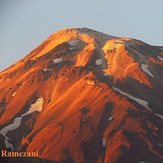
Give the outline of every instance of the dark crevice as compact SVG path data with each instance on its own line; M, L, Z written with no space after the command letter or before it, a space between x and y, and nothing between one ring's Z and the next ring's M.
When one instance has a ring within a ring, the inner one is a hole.
M99 157L102 157L103 162L104 161L105 153L105 146L104 148L102 140L103 138L103 133L105 129L106 129L110 122L109 123L108 119L112 111L113 105L111 102L107 102L105 105L105 109L102 116L100 121L99 124L99 125L95 132L94 138L89 142L84 142L81 144L81 148L83 149L84 156L88 163L90 162L91 163L96 162ZM84 125L86 122L81 123Z

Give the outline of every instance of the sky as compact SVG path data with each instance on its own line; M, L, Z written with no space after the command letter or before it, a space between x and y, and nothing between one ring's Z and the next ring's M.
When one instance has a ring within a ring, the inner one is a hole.
M92 29L115 36L122 37L128 37L137 39L145 42L152 45L163 46L163 0L77 0L9 0L0 0L0 72L24 57L34 49L45 40L52 34L62 29L69 28L86 27Z

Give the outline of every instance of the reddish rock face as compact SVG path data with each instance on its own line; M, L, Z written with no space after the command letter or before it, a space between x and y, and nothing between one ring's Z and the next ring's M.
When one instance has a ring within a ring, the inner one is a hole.
M92 30L85 28L69 29L60 31L50 37L24 58L7 69L0 73L0 147L4 149L16 151L39 151L39 157L31 160L33 161L58 162L92 163L96 162L100 163L129 162L135 163L142 162L152 162L154 163L163 161L163 91L163 52L161 47L154 47L137 40L126 38L117 38ZM29 161L28 159L23 161Z

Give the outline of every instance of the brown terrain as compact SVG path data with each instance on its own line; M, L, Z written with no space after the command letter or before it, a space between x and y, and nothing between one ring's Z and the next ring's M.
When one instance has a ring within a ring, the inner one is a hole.
M138 40L127 38L118 38L86 28L74 28L60 31L52 35L39 46L24 58L0 73L0 149L5 149L9 151L32 151L39 150L39 158L1 158L0 162L34 162L80 163L163 163L163 47L152 46Z

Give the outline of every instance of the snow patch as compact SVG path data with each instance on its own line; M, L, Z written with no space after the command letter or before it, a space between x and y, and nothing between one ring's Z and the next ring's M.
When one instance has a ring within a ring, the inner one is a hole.
M107 73L103 73L104 76L108 76L108 74Z
M22 85L25 85L26 83L27 82L23 82Z
M11 148L11 151L15 150L14 149L13 145L9 142L12 141L11 139L6 136L5 135L5 140L4 141L6 148Z
M22 82L20 85L20 87L21 87L26 84L26 82Z
M155 115L162 119L163 119L163 115L161 115L154 113Z
M70 47L70 50L74 50L76 48L74 47Z
M35 102L37 103L32 104L29 109L26 113L22 114L22 116L25 116L34 112L35 111L41 112L42 111L43 99L42 97L40 98Z
M157 56L159 60L163 61L163 58L159 56Z
M112 121L114 118L112 116L107 119L110 121Z
M12 95L13 98L16 94L16 93L15 91Z
M22 119L22 117L17 117L15 118L13 123L7 126L0 130L0 132L2 135L6 135L8 131L14 130L19 127ZM17 126L18 126L18 127L17 128Z
M9 137L6 136L8 132L16 129L20 126L21 122L23 117L34 112L34 111L38 111L38 112L42 111L43 99L41 96L34 104L32 104L27 112L21 115L21 117L17 117L15 118L13 123L8 125L9 126L6 126L2 129L0 130L0 134L4 136L5 138L4 142L6 147L7 148L11 148L12 152L14 149L14 148L12 144L9 142L12 141Z
M15 118L13 123L7 126L0 130L0 134L4 136L5 138L4 142L6 147L7 148L11 148L12 152L14 149L14 148L11 142L10 144L10 141L13 141L8 137L5 135L9 132L8 131L16 130L15 129L19 127L22 119L22 117L18 117L16 118Z
M45 72L51 71L51 69L44 69L44 73Z
M148 65L144 64L141 64L141 69L146 73L152 77L154 78L153 74L148 70Z
M81 41L77 40L71 40L68 42L70 46L75 46Z
M54 59L53 62L55 64L62 62L62 58L57 58L59 59Z
M102 65L103 61L102 63L102 59L97 59L96 61L96 65Z
M103 136L102 143L103 147L107 146L106 145L106 141L104 137Z
M153 111L149 108L148 103L148 102L144 100L137 98L134 97L124 92L117 88L113 87L115 90L122 94L135 101L139 104L146 108L147 109L151 111Z

